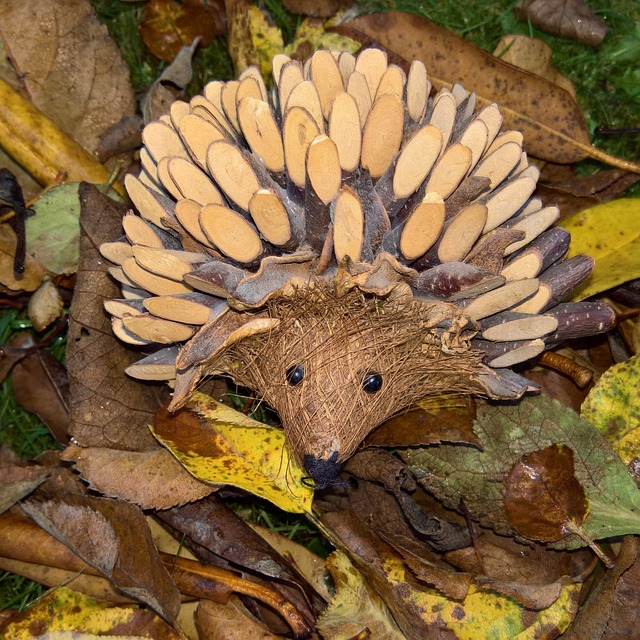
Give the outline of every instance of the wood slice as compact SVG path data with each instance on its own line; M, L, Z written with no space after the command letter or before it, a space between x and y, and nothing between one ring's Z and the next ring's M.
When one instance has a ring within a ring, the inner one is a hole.
M191 114L202 118L211 123L225 133L228 138L233 140L237 139L237 133L228 119L221 104L218 106L201 95L196 95L190 102L191 110Z
M136 299L132 300L128 299L108 299L104 301L104 308L107 313L114 317L121 318L127 315L138 315L145 312L145 308L142 299Z
M281 72L285 64L291 61L291 57L283 53L277 53L272 59L272 77L274 85L278 87L280 83Z
M486 156L492 153L501 146L510 142L515 142L522 150L524 139L522 133L513 130L509 131L503 132L497 136L486 151Z
M193 271L200 263L208 261L209 257L203 254L191 252L160 249L146 247L135 245L132 249L133 256L138 264L144 269L153 273L176 281L181 283L183 274Z
M167 167L169 174L179 191L180 195L179 199L185 198L193 201L203 206L207 204L223 204L224 200L222 196L211 180L209 176L192 163L180 158L169 158Z
M365 172L361 172L357 180L354 180L351 185L360 201L362 206L365 218L365 226L364 231L365 241L362 256L372 254L368 257L373 260L373 254L391 229L391 225L389 217L377 193L373 187L373 183L370 176Z
M487 211L485 206L480 204L471 204L448 222L438 244L437 255L440 262L459 262L465 258L481 234L486 221Z
M436 242L444 225L445 215L445 208L443 200L431 201L424 200L412 212L404 224L399 240L399 250L403 257L409 261L415 260L427 252Z
M313 139L321 133L314 118L306 109L299 107L294 107L286 111L283 129L283 136L285 159L288 177L294 184L303 190L306 180L306 156L307 150Z
M134 284L134 285L155 295L167 295L179 293L184 293L192 291L190 287L181 282L177 282L174 280L154 274L139 266L134 257L126 259L123 263L122 268L125 274Z
M481 120L487 127L488 132L487 143L487 148L492 144L499 132L503 121L502 115L497 104L493 103L485 107L476 114L476 119Z
M281 116L284 120L288 100L291 93L295 86L304 81L302 65L298 60L291 60L285 64L282 68L278 85L278 98Z
M542 260L540 271L544 271L559 260L565 256L569 248L571 237L570 233L560 227L556 227L546 231L539 236L525 249L521 252L520 256L531 250L539 250Z
M420 60L414 60L411 64L407 78L406 89L406 104L409 117L415 122L421 122L425 115L427 106L427 102L431 89L431 83L427 75L425 66Z
M546 308L552 306L552 302L553 292L550 286L543 282L540 281L538 290L534 295L520 304L513 307L513 311L530 314L537 314L542 312Z
M354 261L360 260L364 242L364 212L360 200L352 189L346 185L341 188L331 205L331 216L333 223L333 233L334 251L339 264L347 256Z
M465 312L473 319L478 320L511 308L535 294L538 289L539 283L537 279L533 278L516 281L506 282L504 286L485 293L470 301L462 301L464 304ZM523 310L514 308L514 310Z
M195 289L221 298L225 298L234 292L240 282L250 274L246 271L233 265L222 261L214 260L204 264L192 272L184 276L184 280Z
M292 90L287 101L285 114L291 109L297 107L304 108L313 118L320 132L324 132L324 121L323 112L318 93L314 84L309 81L303 81L295 86Z
M194 201L184 199L177 202L175 211L177 219L187 232L201 244L212 249L216 248L214 245L205 234L200 225L199 217L202 206Z
M129 278L125 274L121 266L117 267L109 266L107 270L110 276L120 284L131 288L138 288L136 284Z
M542 209L542 202L540 198L532 198L528 200L518 213L518 215L526 215Z
M155 121L145 126L142 133L142 139L144 144L156 163L164 156L178 156L188 158L190 157L178 133L170 126L159 121Z
M161 159L157 166L158 176L164 190L170 194L175 200L179 200L183 196L170 175L168 169L168 165L170 157L166 156Z
M525 232L525 237L521 240L510 245L505 250L504 256L507 256L527 245L556 222L559 216L559 211L558 207L550 206L537 211L510 219L505 224L508 228L520 230Z
M128 344L131 344L137 346L143 346L149 344L149 341L142 339L128 331L124 326L122 318L112 317L111 323L113 334L120 340Z
M454 127L456 116L456 102L454 97L447 89L441 89L434 99L433 107L429 119L429 123L439 129L442 135L442 152L446 149L450 142Z
M129 242L133 245L139 245L158 248L165 248L162 237L156 228L151 224L139 216L132 213L127 213L123 219L123 228Z
M412 284L417 290L441 298L451 301L466 298L475 297L501 286L505 283L505 278L479 268L475 266L460 262L451 262L438 265L420 273Z
M211 175L227 197L245 211L248 211L248 204L254 193L262 187L251 165L240 149L229 141L217 141L210 144L207 153L207 166Z
M329 135L337 147L340 165L344 173L352 173L356 171L360 162L362 139L362 131L358 107L354 98L346 92L342 92L334 99L329 117L328 126Z
M273 190L265 189L259 189L253 196L249 203L249 211L253 220L261 235L269 242L274 245L284 247L288 245L292 239L292 226L288 215L287 210L282 201Z
M219 81L212 81L206 84L203 89L203 94L206 99L211 103L222 113L222 108L221 93L225 82L217 80Z
M264 101L260 86L255 78L248 76L241 80L236 93L236 113L241 102L246 98L252 98L259 101Z
M440 158L433 169L426 184L426 194L436 194L444 200L458 187L467 173L471 163L472 153L467 147L460 143L455 143L448 148Z
M176 378L176 359L180 348L176 346L171 346L157 351L131 365L124 370L126 374L136 379L153 381L172 380Z
M197 115L191 114L182 118L180 125L180 133L190 153L199 165L206 170L207 166L206 161L208 147L212 142L219 141L226 141L227 137L219 127L204 119Z
M458 142L471 150L471 159L469 171L473 170L484 152L487 145L488 133L487 127L482 120L476 118L465 129L459 139Z
M406 74L398 65L389 65L381 79L378 87L374 101L383 94L390 93L396 95L401 101L404 97L404 90L406 82Z
M501 274L508 280L518 280L524 278L529 278L536 277L540 272L542 268L542 256L539 249L531 249L526 252L521 254L509 263L502 269Z
M235 211L219 205L208 205L200 211L200 224L203 230L212 243L224 254L230 258L242 264L248 264L255 263L264 253L264 247L255 228L245 218Z
M507 311L493 316L482 321L481 325L483 330L481 335L483 339L493 341L507 341L528 340L540 338L553 332L558 328L558 320L550 315L525 314Z
M253 65L248 67L238 76L241 83L248 78L252 78L258 86L260 93L258 99L264 101L268 101L269 97L268 91L261 73L257 66ZM239 102L241 98L237 98L237 102ZM241 90L241 87L239 87L239 94Z
M124 299L133 300L138 300L143 299L150 296L150 293L139 288L133 285L121 284L121 294Z
M283 145L281 135L270 106L267 102L250 98L245 98L238 104L238 118L242 132L253 153L260 158L267 169L274 174L281 174L285 168Z
M190 113L190 105L186 102L179 100L177 100L171 104L170 109L170 116L173 127L176 130L178 130L178 126L181 118Z
M224 83L221 93L221 100L224 114L233 128L234 132L238 132L240 130L237 117L236 102L236 98L240 82L233 80Z
M373 102L369 90L366 79L361 73L354 71L350 76L347 85L347 93L353 97L357 105L360 118L361 128L364 126L372 107Z
M310 77L316 87L319 97L324 117L328 118L333 101L338 95L344 91L343 79L337 62L333 55L328 50L319 50L313 56L311 60L310 71Z
M171 296L156 296L145 299L142 304L147 311L157 317L185 324L202 325L214 318L227 306L226 300L214 297L204 293L195 292L193 293L179 294Z
M588 279L594 269L595 260L590 256L580 254L555 264L540 274L540 281L546 285L551 289L552 293L550 300L545 306L541 308L541 311L548 309L561 301Z
M389 166L400 147L403 138L404 116L404 109L403 102L396 96L392 94L385 94L378 99L373 106L365 124L363 131L361 159L361 166L375 179L380 177Z
M536 180L528 176L521 176L508 181L500 188L481 200L488 210L487 222L485 226L484 233L493 230L507 220L521 208L534 191L536 186Z
M489 180L484 177L467 176L447 199L445 203L447 219L452 218L464 208L479 199L480 196L488 191L489 185Z
M492 190L502 183L505 179L514 169L518 163L522 152L521 147L515 142L506 142L487 154L480 162L472 173L473 176L487 177L490 181L490 187Z
M471 341L474 348L485 352L484 360L491 368L498 368L509 367L519 363L532 359L544 351L545 347L545 342L540 339L509 342L493 342L478 340Z
M372 48L368 48L361 51L356 59L355 71L362 74L365 78L372 102L376 95L380 81L387 69L387 54L383 50Z
M131 174L127 174L125 178L125 184L129 197L144 220L160 227L164 226L167 220L171 219L174 215L175 205L168 197L153 190L146 186L137 178Z
M157 173L157 165L155 161L150 154L148 150L144 146L140 150L140 159L143 169L148 175L155 185L154 187L156 190L161 188L160 182Z
M466 126L467 126L475 110L476 96L474 92L469 92L460 85L456 83L452 87L451 91L456 100L457 108L456 125L454 129L462 130Z
M347 51L341 51L338 57L338 64L343 80L343 85L346 87L349 78L355 69L356 59L354 55Z
M495 273L500 273L504 265L504 252L507 246L524 238L524 231L499 227L488 233L481 236L467 256L464 261L475 265Z
M178 342L182 342L191 338L196 333L196 327L170 321L155 317L149 314L142 314L137 316L131 316L122 318L122 322L124 327L127 331L143 340L160 344L170 344Z
M100 245L99 250L102 256L111 262L120 266L125 259L132 256L132 248L130 242L119 241L115 242L104 243Z
M309 182L315 193L325 205L329 204L337 192L341 184L341 169L337 146L329 136L321 134L312 141L307 151L306 169Z
M544 314L555 318L558 323L557 331L548 337L547 342L559 342L568 339L586 337L607 331L615 325L616 319L615 311L605 303L598 301L589 302L567 303L561 303Z

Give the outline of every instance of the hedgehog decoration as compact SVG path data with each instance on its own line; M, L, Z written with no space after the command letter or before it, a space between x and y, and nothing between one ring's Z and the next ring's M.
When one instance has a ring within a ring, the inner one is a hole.
M121 283L123 298L105 302L116 335L125 342L149 348L152 353L126 370L135 379L172 381L175 392L169 410L181 408L204 375L225 375L252 389L279 413L290 448L319 488L336 482L340 467L368 433L386 419L429 394L454 391L515 400L534 386L508 368L568 338L606 331L613 323L613 312L603 303L559 303L591 273L592 260L584 255L565 260L570 234L552 226L559 212L532 197L539 171L528 163L519 132L500 132L502 118L495 103L475 111L475 96L457 85L434 94L423 63L413 61L407 75L378 49L365 49L357 56L320 50L304 65L281 54L273 59L274 88L270 95L257 68L246 69L235 82L212 82L189 103L174 102L170 114L144 128L141 177L127 176L127 190L140 215L130 212L123 220L125 238L101 246L102 255L115 264L109 271Z

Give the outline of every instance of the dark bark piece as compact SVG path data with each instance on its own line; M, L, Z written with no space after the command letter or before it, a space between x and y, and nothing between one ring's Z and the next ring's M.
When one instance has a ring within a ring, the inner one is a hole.
M459 262L449 262L434 267L420 273L412 285L419 291L452 301L468 297L474 297L501 286L505 281L504 277L493 273L470 264Z
M556 317L549 315L526 314L507 311L484 319L481 323L483 339L494 341L506 341L532 339L540 338L558 329L558 321Z
M528 270L529 275L522 277L534 277L562 258L568 250L571 237L569 233L561 227L557 227L546 231L541 234L507 263L501 273L510 279L515 279L515 275L518 273L519 266L531 261L530 256L537 256L533 259L538 265L536 273L530 273L531 269Z
M553 317L558 321L558 329L544 340L548 343L554 343L573 338L587 337L608 331L616 324L616 313L605 302L596 301L592 302L562 303L547 311L545 315Z
M505 229L499 228L491 231L480 238L474 247L464 259L465 262L486 270L497 274L502 271L504 259L504 254L507 247L513 243L523 239L525 235L524 231L513 229Z
M217 296L222 298L233 292L241 280L247 276L250 272L226 262L216 260L212 260L184 276L184 281L196 289L212 295Z
M568 294L572 292L590 276L593 270L595 262L591 256L583 255L578 255L556 264L540 274L539 278L540 282L545 284L552 290L551 300L543 307L542 311L547 309L562 301Z
M545 348L545 343L542 339L528 340L519 340L508 342L493 342L477 339L473 339L472 344L473 348L485 352L484 360L489 366L497 368L509 367L513 365L530 359L540 354Z

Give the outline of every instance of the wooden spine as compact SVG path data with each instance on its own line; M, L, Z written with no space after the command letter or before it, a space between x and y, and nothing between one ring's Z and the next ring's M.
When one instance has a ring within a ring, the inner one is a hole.
M412 282L412 286L419 291L441 298L453 301L465 298L475 297L499 287L505 282L505 278L475 266L460 262L448 262L420 272L416 279Z
M225 300L202 293L195 292L168 296L157 296L151 297L136 303L157 317L185 324L202 325L214 318L227 306Z
M138 361L125 369L126 374L136 379L147 380L171 380L175 379L176 373L176 361L179 350L178 346L172 346L161 349Z
M472 342L472 348L485 352L484 361L488 366L498 368L509 367L514 365L531 359L543 352L545 348L545 343L542 339L526 340L521 340L510 342L494 342L475 339Z
M250 274L243 269L226 262L214 260L201 266L183 277L184 281L195 289L219 297L225 298L233 292L241 281Z
M567 303L562 303L547 311L545 315L553 317L557 320L558 324L557 330L548 337L545 342L554 344L569 339L585 337L608 331L615 325L616 315L612 308L603 302L597 301L592 302Z
M541 338L555 331L558 327L558 319L550 315L526 314L507 311L484 319L481 323L482 330L481 337L486 340L495 341L511 341Z

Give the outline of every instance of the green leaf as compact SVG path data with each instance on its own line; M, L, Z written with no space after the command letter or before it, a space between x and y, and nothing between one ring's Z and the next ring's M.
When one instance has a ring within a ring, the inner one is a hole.
M633 279L640 277L640 226L637 221L640 217L640 198L623 198L595 206L574 215L562 221L562 226L571 233L571 242L568 257L580 254L590 254L595 260L595 267L591 276L582 287L578 288L573 295L573 300L581 300Z
M544 396L526 398L517 405L481 405L474 427L484 451L466 445L445 445L401 452L401 456L424 487L450 507L458 509L462 501L474 519L500 533L516 535L506 517L504 500L505 482L509 471L521 456L556 444L569 446L575 454L575 476L584 489L590 509L581 529L592 540L640 532L640 492L624 464L599 431L571 410ZM550 545L556 548L577 548L585 543L572 535Z
M581 416L601 431L627 464L640 455L640 355L636 355L627 362L612 366L598 381L585 400L581 408Z
M154 420L153 434L178 460L193 476L205 483L233 485L270 501L283 510L296 513L310 512L313 498L313 489L301 482L305 474L291 455L286 445L283 430L256 421L202 393L194 393L185 410L172 414L165 410L158 412Z
M37 215L28 218L26 222L26 236L27 252L54 274L71 274L76 272L79 256L79 227L80 204L78 191L79 183L67 183L54 187L43 194L32 206Z

